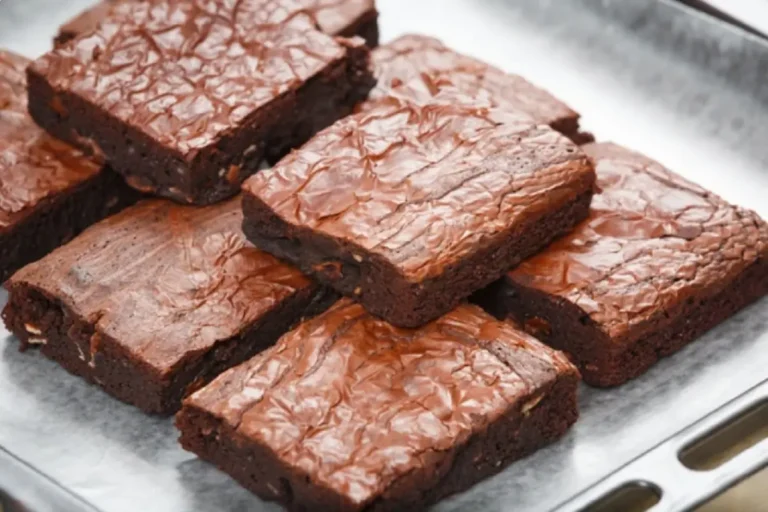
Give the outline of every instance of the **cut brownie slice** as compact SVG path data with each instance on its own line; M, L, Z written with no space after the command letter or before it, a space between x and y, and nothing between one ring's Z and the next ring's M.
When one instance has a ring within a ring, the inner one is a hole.
M374 48L378 43L378 28L377 21L378 15L374 0L301 0L306 9L313 14L319 27L327 34L351 37L357 35L363 37L369 47ZM55 44L60 45L80 35L94 31L98 26L109 14L111 8L116 1L138 1L136 0L104 0L98 4L84 11L60 27L59 32L55 39Z
M445 102L419 105L392 96L376 108L341 120L269 170L260 173L244 183L244 232L258 247L290 261L345 294L355 297L371 312L398 326L417 327L453 309L462 299L499 278L513 266L534 253L587 217L595 177L592 164L578 146L545 125L532 125L529 120L505 111L478 107L474 100L453 93Z
M368 51L361 39L335 39L315 29L313 19L300 8L300 0L252 0L217 2L202 0L158 0L150 2L117 2L109 17L92 32L41 57L29 68L30 113L40 125L54 135L103 155L132 187L187 203L208 204L238 193L241 182L256 171L265 158L271 162L351 110L356 102L367 94L374 81L368 68Z
M496 314L513 317L549 344L568 353L580 368L586 382L598 386L615 386L643 373L660 358L669 355L742 308L768 293L768 227L755 213L730 205L711 193L664 169L660 164L638 154L609 143L585 146L585 150L596 162L600 192L594 199L590 217L574 233L556 242L544 252L524 262L480 299Z
M115 213L137 199L139 195L127 186L117 174L84 156L81 152L64 143L52 138L34 124L27 112L27 94L24 70L30 61L0 49L0 283L21 267L43 256L93 223L110 214Z
M445 496L466 489L479 480L502 470L507 464L560 437L578 418L576 394L579 375L564 355L467 304L417 330L398 329L370 315L360 306L345 298L327 312L283 336L273 348L220 376L211 384L187 398L176 420L184 447L216 465L264 499L280 501L291 510L356 511L419 511Z
M9 329L21 339L24 346L39 345L43 353L72 372L102 386L109 394L151 413L170 413L179 408L182 397L214 377L220 372L251 357L268 346L303 317L322 310L335 298L293 269L247 244L240 229L242 216L239 197L214 206L197 208L180 206L165 200L145 201L95 225L67 245L16 273L6 284L11 297L2 315Z
M593 141L592 136L579 131L579 114L549 93L537 87L518 75L506 73L488 64L453 51L437 39L420 35L405 35L375 50L371 56L378 82L370 96L372 100L362 105L361 109L369 108L376 103L376 99L387 96L395 89L401 94L409 94L413 96L430 95L449 84L470 95L476 95L481 92L487 94L496 106L528 114L538 123L548 125L579 143Z

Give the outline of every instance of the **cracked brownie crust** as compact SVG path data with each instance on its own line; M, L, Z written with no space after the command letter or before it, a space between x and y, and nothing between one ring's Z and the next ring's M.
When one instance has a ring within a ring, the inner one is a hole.
M358 511L416 511L503 469L507 464L560 437L578 417L576 395L579 374L564 356L512 327L509 323L497 321L474 306L464 305L418 330L399 329L377 319L353 302L345 298L319 317L304 323L280 339L275 347L218 377L214 382L186 399L176 420L183 447L214 463L264 499L279 501L291 510Z
M533 126L528 119L505 111L483 108L461 94L442 99L451 101L421 105L392 97L377 108L341 120L273 167L254 176L244 184L244 232L255 245L299 266L302 270L361 302L368 310L395 325L415 328L453 309L464 298L502 276L504 272L573 227L587 215L595 175L590 161L577 146L547 126Z
M367 44L371 49L378 44L378 28L377 21L378 15L374 0L301 0L303 5L315 16L316 23L326 33L330 35L337 35L349 37L357 35L364 38ZM105 0L76 16L60 27L59 32L55 39L55 45L61 45L76 37L94 31L103 20L108 16L113 5L117 1L139 1L137 0Z
M482 299L497 314L515 318L543 340L568 353L578 363L586 382L598 386L615 386L641 374L660 358L669 355L768 292L768 226L753 212L730 205L716 195L676 175L650 159L610 143L588 145L584 150L595 160L600 191L594 198L589 218L572 233L514 269Z
M164 200L145 201L92 227L67 245L17 273L8 281L9 301L2 315L7 326L22 342L22 347L39 346L43 353L73 373L99 385L115 397L151 413L169 414L179 408L182 397L206 383L220 372L243 361L267 347L302 318L325 309L335 297L293 269L247 243L240 230L242 216L239 197L221 204L202 208L183 207Z
M137 193L130 189L117 174L88 158L80 151L49 136L34 123L27 113L27 94L24 70L29 63L27 59L0 49L0 283L24 265L40 258L93 223L123 208L137 199Z
M55 136L103 156L135 188L186 203L209 204L237 194L243 180L258 170L264 160L273 162L318 131L349 112L373 85L366 47L361 39L335 39L315 29L313 18L303 12L301 2L292 0L252 0L212 3L205 0L158 0L150 2L118 2L109 16L97 30L64 45L36 60L28 70L31 114L38 124Z
M361 105L361 109L370 108L380 98L390 95L393 91L413 98L428 97L447 86L455 87L468 95L475 96L485 94L494 106L529 115L536 123L550 126L578 143L588 142L594 139L588 134L580 132L579 121L580 115L548 92L537 87L518 75L510 74L481 61L461 54L450 49L437 39L420 35L405 35L373 51L371 55L374 71L378 81L370 96L371 100Z

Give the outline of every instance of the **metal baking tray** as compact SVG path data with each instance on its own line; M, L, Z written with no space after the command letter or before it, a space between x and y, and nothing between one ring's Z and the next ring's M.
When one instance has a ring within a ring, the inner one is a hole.
M453 47L523 75L550 90L584 114L584 126L603 140L612 140L644 152L731 201L754 209L768 219L768 46L758 38L673 2L658 0L379 0L383 42L409 31L436 35ZM675 453L698 435L768 394L768 335L768 300L761 301L650 370L647 374L615 390L581 389L581 419L565 438L467 491L435 506L438 511L576 511L607 491L630 481L640 480L659 488L664 496L654 511L686 510L768 463L768 441L762 442L714 472L695 474L681 466ZM280 510L276 505L263 503L219 471L179 448L172 420L149 417L73 377L38 354L17 352L17 343L4 330L0 334L0 446L65 490L104 512L249 511ZM91 2L84 0L0 0L0 45L33 57L47 49L59 23ZM0 471L0 489L12 494L9 484Z

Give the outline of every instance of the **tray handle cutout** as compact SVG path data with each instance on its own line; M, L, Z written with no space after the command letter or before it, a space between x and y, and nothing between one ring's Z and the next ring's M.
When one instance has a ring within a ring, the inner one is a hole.
M697 471L708 471L718 468L741 453L749 449L768 437L768 400L764 400L725 422L682 448L678 455L680 462L688 468Z
M578 512L614 512L618 511L627 512L646 512L660 502L662 495L661 489L657 486L649 482L641 481L627 483L613 490L582 509Z

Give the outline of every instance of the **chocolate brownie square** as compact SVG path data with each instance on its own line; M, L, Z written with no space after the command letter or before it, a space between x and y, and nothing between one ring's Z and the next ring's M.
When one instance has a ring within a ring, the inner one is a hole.
M471 97L441 93L434 103L423 105L392 96L374 109L345 118L324 131L269 170L257 174L244 184L244 233L255 245L299 266L304 271L359 301L371 312L396 325L415 328L450 311L466 297L503 276L512 267L582 221L588 213L595 176L591 161L574 143L545 125L532 125L530 120L508 111L482 107Z
M346 298L325 313L283 336L274 347L226 373L187 399L176 419L183 447L213 463L263 499L278 501L291 510L354 511L419 511L448 495L463 490L563 435L578 417L576 393L580 376L565 356L473 306L463 305L436 321L416 330L399 329L379 320Z
M28 70L31 117L52 134L104 156L132 187L186 203L209 204L237 194L243 180L258 170L264 159L272 162L322 128L349 112L373 84L366 47L361 39L335 39L315 29L313 18L304 13L299 0L250 0L218 2L203 0L157 0L150 2L119 2L97 29L40 57Z
M24 69L30 63L27 59L0 49L0 284L20 267L40 258L96 221L118 211L136 200L139 195L127 186L119 176L74 148L49 136L33 123L27 112L27 95Z
M302 318L324 309L336 298L292 268L247 243L240 229L242 215L239 197L209 207L184 207L165 200L147 200L97 224L45 258L22 269L8 281L9 301L2 315L7 326L22 342L22 349L33 344L72 373L97 384L117 398L150 413L170 414L179 408L183 396L203 385L222 371L245 360L270 345Z
M595 160L600 193L595 195L590 215L574 232L520 265L479 299L496 314L514 318L542 340L569 354L579 367L587 383L601 387L618 385L645 372L657 360L674 352L768 292L768 226L755 213L730 205L714 194L678 176L647 157L609 143L584 146L585 151Z
M361 105L361 110L369 107L379 98L388 96L393 90L416 97L423 95L431 95L449 84L470 95L487 94L495 106L527 114L538 123L550 126L578 143L594 141L591 135L580 131L578 113L546 91L539 88L520 76L507 73L486 63L451 50L437 39L421 35L405 35L373 51L371 57L378 82L370 95L371 101Z
M365 39L367 45L372 48L378 44L378 28L377 21L378 15L374 0L301 0L307 10L315 16L316 23L326 34L350 37L357 35ZM92 31L108 16L111 8L116 1L138 1L136 0L104 0L76 16L60 27L59 32L54 41L56 45L61 45L74 38Z

